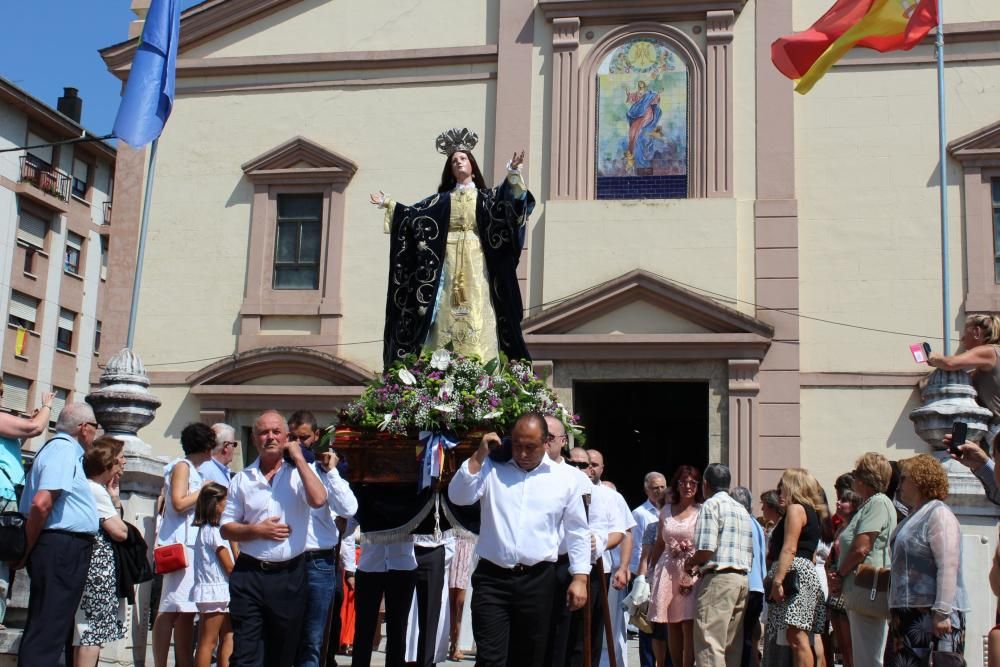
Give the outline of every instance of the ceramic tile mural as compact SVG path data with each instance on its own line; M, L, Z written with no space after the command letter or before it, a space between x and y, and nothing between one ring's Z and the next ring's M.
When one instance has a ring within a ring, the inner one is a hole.
M687 196L688 130L688 72L684 61L664 43L651 38L635 38L613 50L600 65L597 75L596 185L598 199L666 198Z

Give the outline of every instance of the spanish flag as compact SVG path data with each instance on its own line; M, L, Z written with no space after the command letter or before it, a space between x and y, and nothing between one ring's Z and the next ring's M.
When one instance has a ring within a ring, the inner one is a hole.
M780 72L796 82L795 91L804 95L847 51L857 46L884 52L910 49L920 42L937 23L937 0L837 0L829 10L807 30L780 38L772 44L772 61Z

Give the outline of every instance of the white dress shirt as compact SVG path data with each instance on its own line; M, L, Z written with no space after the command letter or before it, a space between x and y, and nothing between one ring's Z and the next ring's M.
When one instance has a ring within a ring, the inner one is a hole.
M335 521L338 516L351 517L357 512L358 503L347 481L342 478L335 467L325 474L313 463L314 468L327 490L328 499L326 504L319 508L311 508L306 541L306 551L331 549L335 548L340 538L338 529Z
M279 522L290 526L290 536L284 540L256 539L240 542L240 551L259 560L274 562L284 561L297 557L305 551L311 510L303 482L296 467L283 460L269 483L259 468L259 458L234 477L229 485L228 500L220 522L222 526L234 522L246 524L256 524L273 517L278 517ZM339 475L334 468L326 476ZM316 475L314 467L309 466L310 474Z
M488 458L477 475L469 472L469 460L465 461L449 484L449 497L456 505L470 505L481 500L481 528L475 553L501 567L510 568L519 565L531 566L543 562L555 562L559 556L560 526L564 529L568 544L569 569L572 574L587 574L590 570L588 528L577 480L563 467L543 456L540 464L531 471L524 471L515 462L497 463Z
M345 572L352 572L359 571L374 573L381 573L389 571L403 571L416 569L417 565L412 536L408 536L404 541L387 544L373 544L365 543L361 545L360 555L355 564L354 559L357 538L359 534L357 520L351 516L345 529L345 537L341 545L341 557Z
M599 484L595 486L602 488L598 495L603 497L602 502L607 503L610 524L607 532L618 532L623 534L633 528L636 523L623 496L614 489ZM612 556L612 552L617 550L620 554L620 545L610 549L605 549L602 555L605 574L611 574L618 564Z
M646 502L632 510L632 516L635 521L635 526L632 530L633 540L633 551L630 562L630 571L634 574L638 573L642 541L646 526L659 520L659 511L651 501L647 500Z

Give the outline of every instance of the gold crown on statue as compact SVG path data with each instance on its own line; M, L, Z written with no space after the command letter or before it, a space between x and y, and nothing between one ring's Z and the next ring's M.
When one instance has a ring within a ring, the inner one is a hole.
M438 152L445 155L449 155L457 150L468 151L472 151L478 143L478 134L466 128L452 128L438 135L435 144Z

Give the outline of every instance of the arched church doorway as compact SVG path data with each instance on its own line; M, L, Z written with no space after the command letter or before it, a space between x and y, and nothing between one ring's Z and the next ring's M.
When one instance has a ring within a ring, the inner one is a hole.
M646 473L653 470L661 472L669 479L674 470L681 464L693 465L703 470L709 459L709 382L649 382L643 381L621 382L575 381L573 385L573 406L586 430L587 447L600 450L604 456L605 468L603 479L613 482L632 508L644 502L643 479Z

